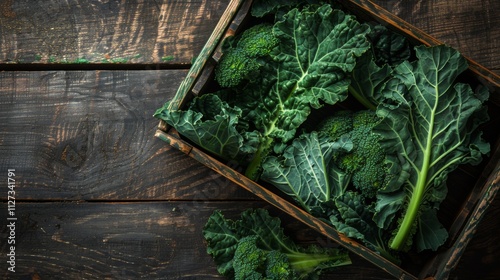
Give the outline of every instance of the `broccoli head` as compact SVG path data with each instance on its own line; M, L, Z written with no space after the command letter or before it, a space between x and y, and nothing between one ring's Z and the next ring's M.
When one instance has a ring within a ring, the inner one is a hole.
M241 85L244 81L249 79L262 65L260 60L267 55L278 45L279 41L273 34L272 29L272 25L263 23L251 27L242 32L241 36L235 37L230 37L225 40L223 46L223 53L215 70L215 78L219 85L226 88L235 87Z
M337 141L341 136L350 140L354 147L349 151L342 151L334 155L335 161L340 169L352 175L352 184L357 189L367 198L373 198L379 189L384 188L388 183L391 176L388 167L385 163L385 152L380 143L381 135L373 133L372 129L379 123L380 119L372 110L362 110L357 112L341 111L324 120L318 129L329 136L332 141Z
M243 32L236 46L241 49L245 52L247 56L253 58L260 57L264 56L268 54L278 45L279 41L274 35L272 30L273 26L270 24L262 23L249 28Z
M233 261L233 265L235 273L235 280L256 279L263 279L263 275L262 272L265 271L265 267L266 253L262 250L258 248L256 244L257 236L248 236L239 240L234 256Z
M317 128L318 133L329 137L332 141L336 141L343 135L347 133L353 129L353 119L352 112L347 110L343 110L341 111L337 111L332 115L320 122Z
M258 235L250 235L240 239L236 248L233 260L233 265L235 273L235 280L282 280L293 279L294 273L289 261L287 255L279 251L273 250L269 251L261 249L257 246Z
M267 256L266 273L267 278L265 279L272 280L291 279L295 279L296 274L290 263L288 257L285 253L278 251L270 251Z
M215 70L215 77L217 82L223 87L227 87L227 88L236 86L240 84L249 77L249 75L259 69L260 65L257 61L246 56L245 52L238 48L229 49L224 53L219 62Z

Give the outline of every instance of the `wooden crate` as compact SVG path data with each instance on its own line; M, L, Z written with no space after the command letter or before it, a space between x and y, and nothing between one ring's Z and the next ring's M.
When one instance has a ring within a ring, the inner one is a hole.
M466 167L450 176L451 183L464 184L461 192L449 194L440 212L448 212L444 215L448 222L446 226L449 233L449 240L437 252L415 257L415 262L403 264L399 266L387 260L358 242L343 235L324 222L312 216L275 192L271 191L259 182L252 181L227 164L220 161L187 140L161 120L155 136L176 148L210 168L308 226L345 247L353 253L367 260L398 279L447 279L459 260L488 206L493 200L500 186L500 147L499 134L496 130L500 124L500 77L468 58L469 67L467 75L473 81L486 85L490 90L490 98L488 102L491 120L485 130L492 147L490 155L479 167ZM221 55L220 44L225 37L236 34L245 21L253 1L232 0L219 23L187 75L170 104L171 109L181 108L193 97L204 93L205 88L213 79L213 71ZM361 21L375 21L381 23L391 29L407 36L413 45L438 45L442 43L367 0L338 0L346 10L351 12ZM463 176L470 180L462 180Z

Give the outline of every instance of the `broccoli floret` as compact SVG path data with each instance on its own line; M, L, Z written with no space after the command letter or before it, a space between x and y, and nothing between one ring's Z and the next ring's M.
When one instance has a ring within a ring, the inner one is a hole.
M266 250L258 247L259 236L255 235L250 235L240 239L236 248L233 260L233 266L235 274L234 280L280 280L307 279L319 268L328 267L334 263L340 263L345 264L350 262L345 256L336 254L330 255L322 251L314 252L308 252L294 251L284 252L277 250Z
M281 280L294 279L294 272L288 259L287 255L279 251L273 250L269 251L258 248L257 244L258 236L253 235L240 238L233 259L233 265L235 273L235 280Z
M367 127L372 128L380 122L380 118L376 115L374 111L368 110L360 110L362 111L357 111L352 114L353 122L353 129L355 129L359 127Z
M252 58L264 56L268 54L278 45L279 41L273 34L273 26L269 24L263 23L249 28L242 33L241 37L238 42L237 47L243 50L246 54L248 56Z
M292 267L286 254L278 251L270 251L267 256L266 265L266 279L269 280L294 279L296 274Z
M215 70L215 77L218 83L223 87L232 87L236 86L240 84L253 72L259 69L260 65L257 60L248 58L244 52L238 48L228 49L224 54L220 60Z
M272 25L263 23L251 27L247 29L239 36L235 38L231 36L224 41L223 53L215 70L215 78L219 85L227 88L239 86L261 67L261 59L266 56L278 45L279 41L273 34L272 29Z
M347 110L341 110L343 111L338 111L324 120L320 122L317 128L318 132L323 135L328 136L332 141L336 141L343 135L347 133L353 129L353 119L352 112Z
M341 111L324 120L318 129L323 133L327 133L332 141L336 141L342 136L352 141L353 147L350 151L344 151L334 154L335 161L340 169L352 175L352 183L355 188L359 190L362 195L367 198L373 198L379 189L384 188L392 177L385 163L385 152L379 143L381 136L372 132L372 128L379 123L380 119L373 111L369 110L356 111L358 112Z
M263 272L265 272L265 268L266 252L258 248L256 244L258 236L248 236L239 240L237 248L236 248L233 260L233 265L235 273L235 280L258 279L264 279Z

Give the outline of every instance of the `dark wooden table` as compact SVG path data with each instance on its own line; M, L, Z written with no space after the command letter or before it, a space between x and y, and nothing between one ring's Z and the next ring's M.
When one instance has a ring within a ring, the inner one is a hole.
M233 216L250 207L267 207L266 204L153 136L158 122L152 116L154 110L174 95L192 60L201 49L230 0L202 1L35 0L31 1L0 0L0 132L0 168L1 194L0 279L220 279L210 256L206 254L201 229L212 211L220 209ZM500 0L441 1L401 0L375 0L379 4L488 68L500 73ZM491 206L450 279L500 279L500 197ZM389 279L389 275L363 260L355 259L353 265L329 274L324 279ZM298 240L328 245L329 241L270 208L272 212L282 217L290 235ZM9 239L10 231L7 227L8 172L15 169L15 236ZM15 272L8 272L7 254L11 254L9 240L15 241Z

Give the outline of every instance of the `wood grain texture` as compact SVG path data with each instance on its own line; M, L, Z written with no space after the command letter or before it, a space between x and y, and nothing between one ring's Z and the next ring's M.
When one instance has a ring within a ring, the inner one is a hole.
M451 0L445 1L433 0L429 1L421 0L410 1L404 0L373 0L371 1L379 5L439 40L457 49L464 55L500 75L500 18L497 13L500 9L500 1L494 0L470 0L466 1L458 0Z
M441 268L442 272L441 273L442 278L449 277L449 267L455 267L459 261L466 247L472 239L472 237L477 230L485 215L489 207L493 202L495 197L494 193L496 194L500 187L500 162L497 162L496 167L486 185L488 186L481 195L481 199L480 200L471 214L472 214L467 223L464 227L459 237L458 241L461 246L459 247L446 257L446 262L444 262ZM481 260L485 262L484 264L486 271L490 271L491 267L491 260L485 259ZM495 222L489 224L494 226ZM500 245L496 247L500 250Z
M16 169L20 182L17 191L17 199L86 200L190 199L195 200L207 199L248 198L248 193L233 186L216 174L153 136L158 120L152 117L155 109L172 97L177 87L186 74L185 70L164 71L82 71L0 72L0 170ZM1 193L0 197L5 198L7 193Z
M500 224L499 220L500 214L500 195L497 194L494 201L489 205L488 209L473 234L474 235L468 244L455 269L450 274L449 280L473 280L477 279L486 280L495 280L500 279L500 242L498 241L500 230Z
M284 214L261 202L244 202L237 204L230 202L197 203L193 202L167 202L137 203L22 203L17 205L19 233L16 237L16 274L0 272L2 279L19 279L24 276L37 276L43 279L188 279L196 280L215 279L225 279L217 273L215 264L206 251L202 230L209 216L217 209L221 210L227 218L236 219L244 209L255 207L264 207L270 210L271 215L280 217L286 234L299 243L305 245L337 246ZM376 280L389 279L389 275L361 259L352 257L353 265L344 267L323 275L322 279L347 279L358 280L371 279ZM0 253L3 257L8 253L7 248L2 242ZM0 237L3 241L9 232L3 226ZM5 211L1 211L0 219L5 220ZM5 210L5 204L1 204L1 210Z
M188 1L168 0L160 1L138 0L131 1L115 0L100 1L60 0L13 1L7 0L0 0L0 63L156 63L189 64L201 49L217 23L229 0L215 1Z

